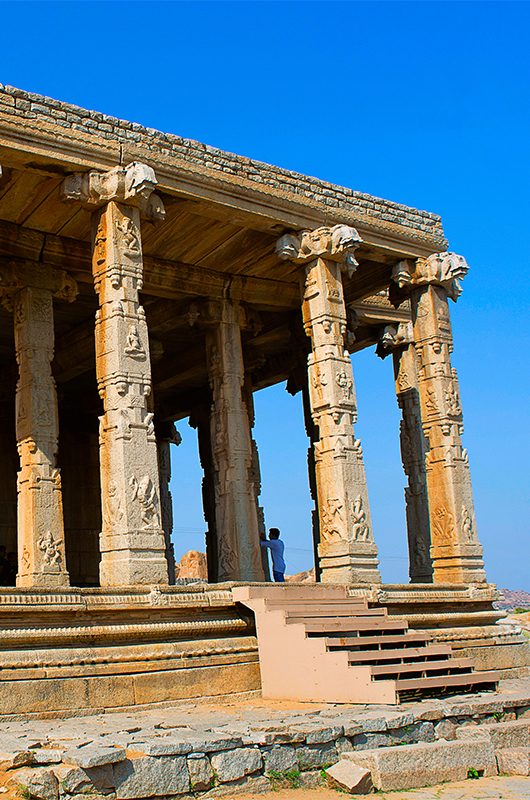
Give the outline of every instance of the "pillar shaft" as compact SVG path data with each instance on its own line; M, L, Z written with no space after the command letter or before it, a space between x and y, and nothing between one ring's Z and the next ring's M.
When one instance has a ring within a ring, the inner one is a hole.
M138 209L111 201L96 215L93 244L93 272L99 304L96 320L96 368L99 391L103 401L104 413L100 420L100 459L103 521L101 540L101 586L163 583L168 581L164 534L162 529L156 439L152 413L149 409L148 398L151 391L151 375L148 334L144 311L140 305L138 293L142 283L143 267L140 236L140 214Z
M322 581L343 583L366 582L380 582L376 547L373 538L365 471L360 441L355 439L353 425L356 419L356 398L351 361L345 348L346 316L341 274L342 269L352 270L356 265L352 252L361 240L354 229L339 225L332 228L324 228L298 235L288 234L280 239L277 250L281 257L291 259L303 266L302 288L303 292L302 311L305 331L311 340L312 350L308 357L308 376L311 413L318 435L314 443L315 473L320 527L320 543L318 549Z
M405 281L411 285L411 305L415 347L417 356L419 393L423 428L428 445L425 459L431 534L431 553L435 583L458 583L481 582L486 581L481 547L477 536L467 451L462 447L461 436L463 431L461 402L456 371L451 365L452 335L448 303L448 296L455 300L460 293L458 278L466 274L468 268L464 258L451 253L443 253L420 259L406 270L395 268L397 283L405 272Z
M406 514L409 555L409 575L412 583L431 583L433 579L432 564L430 553L431 541L426 473L425 468L426 443L422 425L415 350L411 340L393 349L393 361L397 401L402 414L400 425L400 443L403 468L408 480L408 485L405 489Z
M58 414L56 388L51 369L54 349L53 294L50 289L25 287L13 297L16 354L19 372L16 394L16 430L20 467L18 475L18 552L19 556L17 586L58 588L69 585L64 546L64 527L60 472L56 460L58 444Z
M215 491L215 504L217 540L218 580L263 580L258 518L253 471L253 455L249 415L243 394L245 378L238 307L227 300L218 307L218 319L206 327L207 359L212 398L210 425Z
M171 475L171 444L181 444L181 438L173 423L169 422L157 425L157 444L160 488L161 520L164 533L166 559L168 567L169 584L174 585L176 581L174 547L171 538L173 530L173 505L170 487Z

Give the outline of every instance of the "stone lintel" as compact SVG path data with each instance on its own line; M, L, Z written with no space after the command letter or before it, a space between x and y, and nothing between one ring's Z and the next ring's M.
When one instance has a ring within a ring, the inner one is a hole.
M55 299L68 302L74 302L78 294L78 287L76 282L65 270L53 269L35 261L18 261L0 258L0 296L9 302L13 295L22 289L28 287L36 289L49 291Z

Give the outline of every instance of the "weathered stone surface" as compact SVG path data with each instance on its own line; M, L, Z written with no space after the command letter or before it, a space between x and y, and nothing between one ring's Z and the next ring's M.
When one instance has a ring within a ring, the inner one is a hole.
M496 756L499 775L511 775L530 776L530 752L528 748L521 747L519 748L502 748L496 751Z
M34 770L22 769L16 772L10 780L11 785L18 788L18 792L29 800L58 800L59 794L59 784L57 778L51 770L39 769Z
M53 749L37 748L31 752L34 752L33 761L36 765L43 765L61 763L63 755L62 751Z
M332 744L326 744L322 745L316 745L304 746L296 748L296 754L300 770L308 770L318 768L326 767L336 762L338 757L336 747Z
M270 791L271 785L268 779L263 776L249 775L232 782L216 786L206 793L201 795L201 800L210 800L210 798L226 797L232 799L243 793L252 795L264 793Z
M132 747L136 750L142 751L147 755L155 756L172 755L184 755L191 752L196 749L192 743L188 741L180 739L166 737L155 739L147 739L144 741L135 741Z
M214 777L214 773L209 759L205 756L201 756L195 757L193 756L187 759L190 782L190 787L192 791L205 791L211 788Z
M25 750L18 747L15 745L11 748L0 751L0 769L8 769L31 765L35 763L34 758L34 752L31 750Z
M298 764L295 749L291 746L277 746L263 753L264 765L265 774L272 772L285 772L297 768Z
M463 740L472 737L480 737L489 736L496 750L503 748L530 748L530 720L516 720L516 721L487 724L476 726L469 725L463 726L456 731L456 739Z
M372 791L373 785L370 772L366 769L356 765L350 761L345 759L341 759L326 770L326 777L330 786L339 788L347 791L353 794L367 794Z
M441 720L435 724L435 737L439 739L454 740L456 737L457 724L451 720L447 719Z
M259 749L255 748L237 748L239 749L226 751L214 754L211 759L212 766L219 781L223 783L237 780L260 769L262 765L262 757Z
M435 737L433 724L429 722L419 722L402 728L389 730L385 732L375 733L364 733L353 737L353 747L358 750L421 742L433 742Z
M74 750L69 750L64 753L62 759L65 764L72 764L84 769L115 763L122 761L127 757L124 749L94 743Z
M131 760L126 760L114 765L114 778L117 800L138 800L142 798L183 794L189 791L190 781L186 758L177 756L171 757L151 757L147 756Z
M298 780L299 788L304 789L312 789L320 787L323 783L323 779L322 775L321 770L309 770L303 772L299 775Z
M490 740L486 737L450 742L440 741L429 744L421 744L379 748L362 752L345 753L342 757L370 771L375 788L385 790L408 789L431 785L439 782L463 780L467 778L468 770L472 767L486 776L496 774L497 769L493 747Z
M336 749L339 755L344 752L349 752L354 749L353 745L350 739L343 736L338 738L335 742Z

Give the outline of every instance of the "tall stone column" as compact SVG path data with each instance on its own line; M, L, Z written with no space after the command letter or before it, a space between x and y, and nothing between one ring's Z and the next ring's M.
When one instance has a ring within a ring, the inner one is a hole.
M161 520L164 533L166 558L168 566L169 585L174 585L176 581L174 547L171 538L173 527L173 507L170 487L171 473L171 444L179 445L182 439L173 422L164 422L156 425L161 507Z
M355 229L342 225L282 236L276 249L281 258L292 260L301 267L302 305L303 320L306 333L311 339L312 351L308 358L309 385L311 413L319 435L314 445L316 479L321 540L318 549L322 581L339 583L380 582L376 545L373 538L365 471L360 441L355 439L353 427L357 413L353 373L349 355L345 348L346 316L341 274L342 269L351 273L358 266L352 254L361 241Z
M249 413L244 396L245 375L241 337L240 315L242 311L238 305L227 300L220 303L208 303L207 312L206 340L208 371L212 397L210 424L215 493L215 507L217 540L218 580L257 581L264 579L260 545L252 443Z
M397 400L402 416L400 424L400 443L403 468L408 480L408 485L405 489L405 496L409 559L409 574L411 583L433 583L432 563L430 554L431 540L425 460L427 446L422 424L415 350L411 323L401 323L397 325L387 325L384 329L380 344L383 353L392 351L395 384Z
M263 506L260 505L260 499L262 483L258 446L256 441L251 434L252 466L251 465L250 479L253 487L258 521L258 531L260 539L266 536L265 511ZM252 432L255 422L255 414L252 387L248 378L245 380L244 395L244 400L247 410L249 418L250 429ZM267 582L271 580L268 552L267 548L261 548L261 561L264 578Z
M99 303L95 327L97 380L104 411L100 421L100 458L102 505L102 518L100 584L104 586L168 583L168 569L165 555L166 545L162 527L156 438L153 418L148 399L152 388L148 332L144 312L139 300L143 276L143 264L140 228L141 213L155 219L163 217L163 203L152 193L156 183L153 169L135 162L124 168L116 168L106 173L87 173L68 177L63 184L63 197L67 200L76 200L94 209L92 242L94 283Z
M427 440L427 450L425 458L431 534L431 553L435 583L480 583L486 581L481 547L477 535L467 452L462 446L461 437L463 430L461 405L456 371L451 364L451 354L453 347L448 301L450 296L455 302L461 292L459 281L468 271L468 265L462 257L452 253L440 253L412 262L404 261L395 266L393 276L399 287L410 291L414 338L418 369L418 385L424 434Z
M18 570L16 586L56 588L70 585L66 566L61 478L57 462L59 428L56 388L51 369L54 351L54 330L53 297L73 301L78 293L75 282L64 272L48 270L41 265L12 263L2 270L2 294L13 310L16 357L18 368L18 380L16 390L16 435L20 466L17 485Z

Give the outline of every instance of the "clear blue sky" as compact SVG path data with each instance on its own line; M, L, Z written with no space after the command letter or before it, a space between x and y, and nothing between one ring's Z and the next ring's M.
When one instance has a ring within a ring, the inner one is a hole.
M529 320L528 314L530 186L530 50L528 43L530 4L523 2L397 2L381 2L151 2L3 2L0 81L205 142L232 151L441 214L451 248L465 255L472 267L457 306L452 305L455 340L454 364L459 372L478 523L490 579L505 587L530 589L530 552L528 492ZM390 361L380 362L371 350L353 358L359 404L358 432L364 445L375 530L385 581L405 581L407 576L403 499L403 487ZM304 436L300 404L280 387L258 394L256 435L261 452L267 522L284 528L291 572L310 565L310 542ZM175 537L178 552L201 546L202 517L194 433L183 424L184 444L174 452Z

